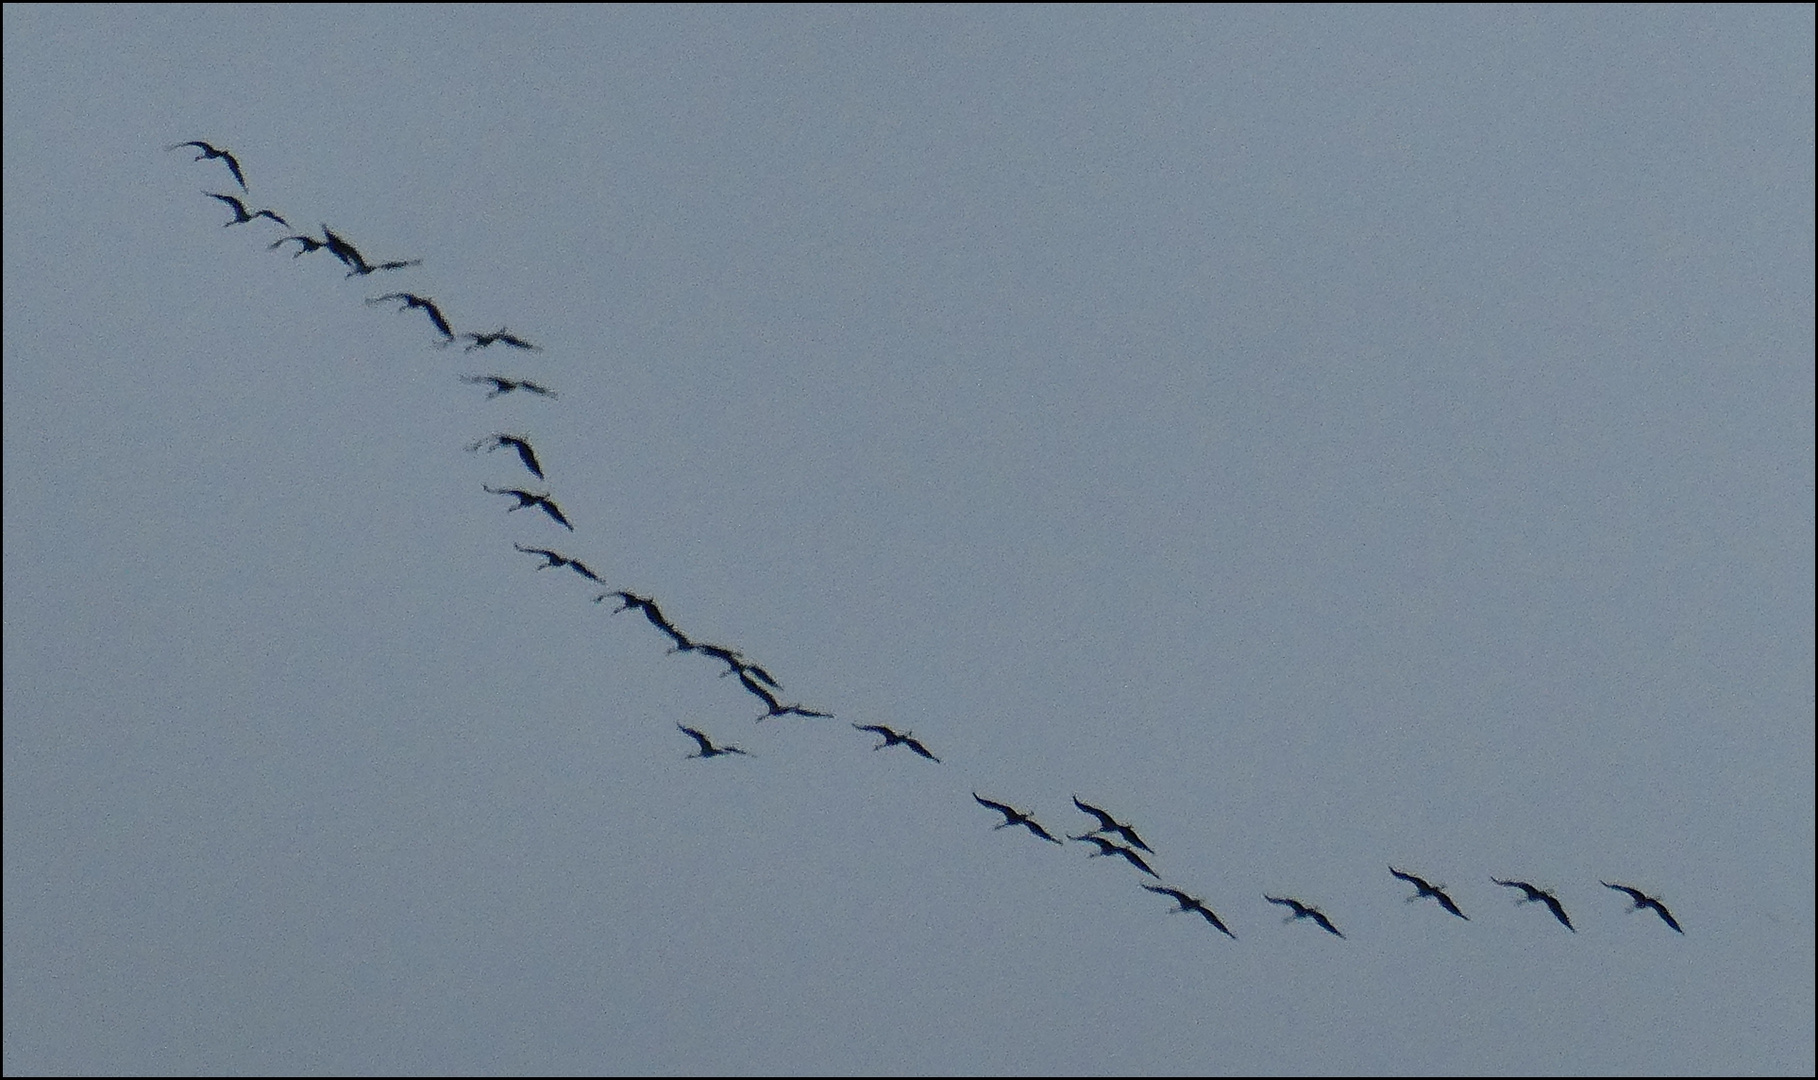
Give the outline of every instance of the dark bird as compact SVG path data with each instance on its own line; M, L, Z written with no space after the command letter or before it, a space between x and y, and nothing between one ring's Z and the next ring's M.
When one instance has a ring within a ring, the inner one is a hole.
M886 740L874 747L874 751L895 745L904 745L917 754L931 761L939 763L940 759L927 750L925 746L913 737L913 732L899 733L886 725L865 725L854 723L851 726L858 730L871 732Z
M1202 901L1180 890L1169 887L1151 885L1147 883L1140 883L1144 889L1156 893L1170 896L1176 900L1179 906L1172 912L1182 912L1191 911L1199 913L1214 927L1236 941L1236 937L1214 912L1207 908Z
M1293 908L1292 913L1284 922L1310 918L1328 932L1342 939L1345 937L1319 909L1304 904L1292 898L1279 898L1265 894L1265 900L1273 904Z
M499 331L488 334L471 332L463 333L461 337L472 339L472 343L463 352L468 352L487 347L495 343L503 343L521 350L540 351L540 347L532 344L508 332L507 328L501 327Z
M1414 896L1408 898L1409 902L1423 897L1430 896L1437 900L1444 909L1464 920L1470 921L1443 890L1444 886L1436 887L1420 877L1399 871L1390 866L1389 869L1392 876L1414 885L1418 891Z
M324 244L336 258L352 269L367 265L367 262L358 250L348 241L334 233L325 223L323 227L325 239Z
M398 310L402 312L412 308L421 308L447 340L453 340L454 336L453 332L440 310L432 300L409 293L399 292L368 299L367 304L382 303L391 300L399 300L405 305Z
M293 254L293 258L324 248L328 246L327 241L320 241L307 235L293 235L281 238L268 245L268 249L276 249L286 242L293 241L299 242L299 249Z
M174 150L185 147L199 148L200 152L194 161L217 158L222 159L244 191L249 191L246 185L241 167L232 153L216 148L204 141L195 140L170 146L166 150Z
M727 665L727 670L720 673L722 678L730 674L748 673L774 690L782 689L781 685L761 666L749 660L737 651L714 644L703 642L693 642L690 650L720 661Z
M488 400L520 389L532 393L552 398L559 397L557 393L528 380L517 380L495 375L477 376L461 375L461 381L476 384L490 384L495 388L487 396Z
M521 461L530 472L539 479L545 478L537 458L526 437L504 433L499 433L482 438L468 447L470 453L484 448L490 452L504 446L510 446L515 449Z
M1154 854L1153 850L1140 838L1132 827L1120 823L1109 813L1090 804L1085 804L1074 795L1073 802L1078 809L1091 815L1099 820L1100 828L1091 831L1095 833L1117 832L1128 844Z
M748 669L742 668L736 672L738 680L744 688L765 703L767 711L756 719L760 721L772 717L787 715L796 715L808 718L832 718L832 714L808 708L798 704L784 704L768 689L749 674Z
M1492 877L1493 883L1506 887L1520 889L1525 895L1517 900L1517 904L1536 902L1544 903L1551 911L1555 918L1575 934L1575 930L1561 904L1554 894L1523 881L1497 879Z
M600 602L610 595L620 599L621 605L614 613L636 608L644 615L650 624L674 642L674 646L671 651L692 651L694 643L665 617L653 598L640 596L621 590L605 593L595 599Z
M1059 845L1064 844L1048 832L1028 814L1018 811L1007 805L984 799L973 792L973 797L980 805L1004 815L1005 821L993 828L1000 829L1015 825L1022 825L1035 835L1046 841Z
M686 756L690 758L707 758L731 754L750 756L747 752L735 746L728 745L716 747L705 734L698 730L677 723L677 727L692 738L699 744L700 752Z
M288 222L270 209L263 209L250 213L243 202L237 197L210 192L203 193L227 204L234 210L236 215L234 219L224 223L224 227L250 222L259 217L266 217L282 225L288 226Z
M494 489L483 484L483 490L496 494L512 495L518 499L518 505L508 508L508 512L536 505L555 521L573 532L573 526L548 495L532 493L521 489Z
M603 583L597 574L578 560L548 549L529 547L525 547L514 542L514 548L527 554L539 555L547 561L536 569L568 567L572 569L578 574L597 583Z
M1633 902L1630 911L1653 909L1669 927L1677 932L1684 934L1683 929L1666 907L1659 900L1645 894L1640 890L1629 886L1599 881L1606 887L1627 894Z
M1131 848L1116 843L1096 834L1088 834L1080 836L1073 836L1069 834L1069 838L1076 841L1093 843L1100 849L1088 856L1092 858L1115 855L1122 857L1137 869L1159 879L1159 875Z

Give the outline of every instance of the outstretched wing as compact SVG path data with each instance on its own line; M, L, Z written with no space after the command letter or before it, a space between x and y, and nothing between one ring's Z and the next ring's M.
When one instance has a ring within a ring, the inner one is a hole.
M700 731L677 723L678 728L698 743L702 753L707 753L714 749L708 737Z
M1107 812L1093 805L1084 803L1074 796L1072 801L1077 808L1096 818L1100 823L1102 829L1113 829L1116 824L1115 819Z
M1442 891L1435 889L1432 893L1444 909L1456 916L1469 921L1468 917L1462 912L1451 898Z
M985 799L979 796L974 792L973 797L980 805L1003 814L1008 819L1014 819L1020 816L1019 812L1004 804Z
M1568 929L1575 933L1575 929L1569 919L1560 901L1550 894L1543 894L1541 898L1556 918Z

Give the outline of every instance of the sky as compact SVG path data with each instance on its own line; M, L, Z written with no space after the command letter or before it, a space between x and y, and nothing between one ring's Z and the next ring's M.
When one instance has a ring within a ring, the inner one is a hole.
M49 7L4 7L4 1068L7 1073L1463 1073L1808 1074L1814 1069L1813 24L1810 7L1514 8ZM825 718L756 719L758 700L566 569L540 570L514 543L579 557L610 587L652 596L687 635L739 649ZM1074 795L1137 826L1161 881L1206 900L1236 941L1141 888L1135 868L1004 828L973 792L1076 836L1091 826ZM461 334L509 328L541 351L443 346L423 313L364 301L397 290L432 297ZM398 270L349 280L324 251L295 258L268 243L327 226ZM233 151L252 205L287 218L227 227L228 170L167 146L196 138ZM548 482L468 444L501 431L530 437ZM1495 875L1555 889L1577 932L1490 882ZM1446 886L1469 921L1408 897L1390 864ZM1284 921L1265 893L1321 906L1347 937ZM482 485L549 491L575 527L566 529ZM941 762L876 744L852 722L913 730ZM488 395L459 375L530 377L561 396ZM1599 881L1661 896L1686 929L1680 936ZM700 761L679 723L750 752Z

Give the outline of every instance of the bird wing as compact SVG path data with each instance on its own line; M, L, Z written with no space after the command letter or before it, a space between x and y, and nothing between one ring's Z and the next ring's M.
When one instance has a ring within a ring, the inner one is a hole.
M1007 819L1014 819L1020 817L1020 813L1007 805L982 798L974 792L972 797L980 804L1005 815Z
M714 749L706 735L698 730L677 723L677 727L697 742L704 753Z
M555 504L546 497L536 500L538 506L542 509L555 521L572 531L574 527Z
M1665 923L1674 930L1682 934L1685 933L1680 925L1663 904L1650 898L1649 902L1646 906L1653 908Z
M1153 849L1146 844L1133 828L1122 824L1116 824L1115 829L1126 841L1136 847L1154 854Z
M1462 919L1469 921L1451 898L1442 891L1436 889L1432 891L1435 897L1446 910Z
M526 440L514 437L511 441L518 453L522 462L528 470L540 479L545 478L540 465L532 448Z
M1214 927L1233 940L1237 940L1236 936L1222 921L1216 914L1202 904L1198 904L1192 909L1199 913Z
M895 734L887 728L877 725L869 725L859 724L855 722L851 726L858 730L870 732L888 738L890 734Z
M1058 845L1064 843L1057 839L1031 818L1025 816L1020 822L1033 833L1043 839Z
M1131 848L1113 845L1117 853L1136 868L1155 877L1159 878L1158 874Z
M1104 829L1112 829L1115 825L1115 819L1107 812L1090 804L1083 803L1075 795L1072 801L1077 808L1096 818Z
M905 737L903 741L915 753L939 764L940 759L934 755L921 743L917 739L910 737Z
M418 305L424 308L431 321L446 338L453 340L454 333L443 315L432 301L426 300L420 300Z
M1335 926L1326 915L1316 910L1311 910L1310 915L1321 927L1330 933L1341 938L1345 937Z
M1560 901L1549 893L1542 897L1543 901L1560 922L1575 933L1575 929L1572 925Z

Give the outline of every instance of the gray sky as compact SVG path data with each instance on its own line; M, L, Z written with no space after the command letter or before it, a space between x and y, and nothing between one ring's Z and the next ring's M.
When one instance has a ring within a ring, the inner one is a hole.
M1813 1068L1813 29L1811 9L773 9L5 7L5 1071L10 1072L1811 1072ZM833 721L753 721L755 699L561 571L537 572L513 541L582 557L614 587L655 595L684 632L743 649ZM1235 943L1138 888L1135 870L993 826L972 790L1079 833L1074 793L1137 824L1162 876L1222 914ZM325 253L289 259L270 221L223 229L226 168L163 147L195 138L233 149L258 206L422 267L349 282ZM507 453L462 452L496 430L531 436L574 533L480 490L529 479ZM427 319L361 303L398 288L434 296L460 331L512 327L544 352L436 350ZM1471 921L1407 903L1388 863L1448 884ZM539 379L561 399L486 398L456 375L497 371ZM1488 882L1492 874L1557 888L1577 935ZM880 752L848 720L913 729L944 761ZM1688 932L1625 910L1600 877L1662 894ZM1322 905L1349 938L1283 923L1264 891ZM748 748L750 759L686 760L680 721Z

